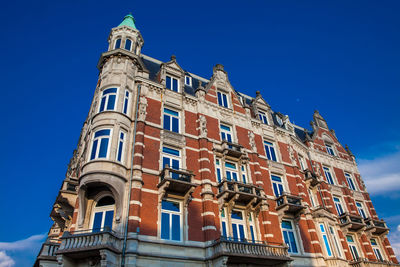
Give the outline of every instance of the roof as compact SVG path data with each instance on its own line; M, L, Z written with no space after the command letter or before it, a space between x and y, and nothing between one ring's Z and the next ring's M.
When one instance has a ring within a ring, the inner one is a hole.
M135 25L135 20L133 16L131 15L133 14L129 14L125 16L123 20L118 26L126 26L130 27L134 29L137 29Z

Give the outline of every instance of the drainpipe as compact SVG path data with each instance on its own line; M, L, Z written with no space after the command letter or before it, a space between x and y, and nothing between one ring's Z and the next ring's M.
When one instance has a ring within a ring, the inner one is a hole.
M138 111L139 101L141 90L141 86L140 83L138 86L138 90L136 102L135 119L134 123L133 140L131 158L131 166L129 182L129 189L127 203L127 212L125 228L124 235L123 247L122 250L121 267L125 267L125 258L127 242L128 229L129 215L129 211L132 186L133 172L133 165L135 149L136 137L136 132L138 115Z

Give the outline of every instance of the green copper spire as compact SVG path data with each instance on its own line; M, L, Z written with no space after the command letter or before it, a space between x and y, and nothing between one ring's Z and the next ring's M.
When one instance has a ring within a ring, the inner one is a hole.
M131 28L137 29L135 25L135 20L133 16L131 15L133 14L129 14L125 16L124 19L118 26L124 26L133 27Z

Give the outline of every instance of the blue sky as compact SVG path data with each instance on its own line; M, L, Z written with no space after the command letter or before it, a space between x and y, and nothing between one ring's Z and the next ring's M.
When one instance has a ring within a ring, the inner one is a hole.
M198 2L150 1L119 1L117 5L110 5L109 1L10 1L0 9L1 48L2 54L0 67L3 131L0 131L1 153L0 205L3 218L0 222L0 266L31 266L45 234L51 225L49 214L65 173L68 162L78 140L81 127L88 112L98 76L96 65L100 55L107 47L107 38L111 28L117 26L127 12L132 12L145 41L143 53L165 61L174 53L178 62L184 69L209 79L216 63L223 64L235 89L253 96L258 89L274 110L287 114L297 124L308 128L314 109L318 109L343 144L347 143L356 156L379 215L386 219L392 229L390 236L394 246L400 251L400 211L400 127L399 123L400 83L400 34L399 1L204 1Z

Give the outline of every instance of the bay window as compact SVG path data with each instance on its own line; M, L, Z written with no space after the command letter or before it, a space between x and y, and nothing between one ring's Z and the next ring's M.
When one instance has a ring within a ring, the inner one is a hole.
M117 88L108 88L103 91L100 104L99 111L99 112L111 110L115 110L117 95Z
M95 132L90 155L90 160L96 159L99 158L108 158L109 146L111 134L111 129L103 129Z

